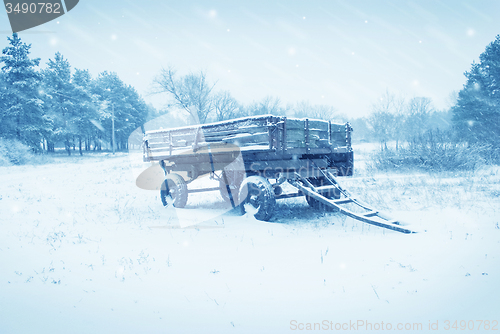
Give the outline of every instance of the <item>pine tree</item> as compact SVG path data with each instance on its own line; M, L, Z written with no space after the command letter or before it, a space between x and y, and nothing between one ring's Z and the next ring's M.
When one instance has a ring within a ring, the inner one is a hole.
M498 143L500 139L500 35L497 35L495 40L487 46L485 50L480 56L480 63L473 62L471 70L465 73L467 80L463 88L459 93L458 99L456 105L452 108L454 125L459 138L464 140L471 144L477 143L486 144L490 144L494 148L498 147Z
M104 135L112 145L112 121L114 117L115 138L116 142L115 147L120 150L128 149L128 138L135 129L142 126L146 121L148 113L148 107L144 101L133 87L124 83L116 73L103 72L99 74L94 86L93 93L97 95L100 101L99 116L99 120L104 129Z
M77 118L75 105L78 101L73 95L74 91L74 87L71 81L71 68L69 62L59 52L55 54L54 60L50 59L47 64L47 68L43 72L45 100L47 115L51 121L52 127L47 140L52 147L54 142L63 142L67 153L71 155L71 146L74 145L74 138L77 133Z
M4 64L1 70L3 82L0 89L0 97L2 108L0 111L0 124L1 136L16 139L28 145L37 151L41 148L40 144L47 127L48 121L44 115L43 102L40 98L39 92L41 79L41 74L35 69L39 66L40 58L30 59L29 57L31 45L28 45L22 42L18 35L14 33L12 38L8 37L10 45L3 49L0 59Z
M74 105L75 111L75 122L77 130L77 136L80 155L82 155L82 142L84 143L86 151L90 150L91 143L99 130L93 124L98 117L96 97L93 96L91 92L93 81L91 75L88 70L82 70L76 69L72 79L73 88L74 90L72 94L76 102Z
M8 87L7 82L5 77L5 73L0 72L0 137L3 137L7 135L11 132L11 127L8 121L7 115L5 111L8 109L7 96L8 91Z

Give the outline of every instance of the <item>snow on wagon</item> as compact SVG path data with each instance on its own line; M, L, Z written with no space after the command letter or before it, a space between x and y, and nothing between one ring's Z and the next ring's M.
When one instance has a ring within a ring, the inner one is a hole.
M399 222L392 220L355 199L337 183L336 177L353 176L353 151L351 145L351 135L352 129L349 123L341 124L315 119L300 119L269 115L263 115L207 124L146 132L143 141L143 160L147 162L158 161L165 174L165 179L161 185L160 196L164 206L170 203L179 209L185 206L190 192L219 191L224 199L242 211L251 209L257 219L267 221L272 217L275 205L277 199L304 196L310 206L318 208L333 208L353 218L368 223L406 233L412 232L400 226ZM219 187L202 189L189 189L187 185L205 173L219 182ZM295 188L295 192L284 192L283 183L288 183ZM187 179L183 178L178 172L187 172Z

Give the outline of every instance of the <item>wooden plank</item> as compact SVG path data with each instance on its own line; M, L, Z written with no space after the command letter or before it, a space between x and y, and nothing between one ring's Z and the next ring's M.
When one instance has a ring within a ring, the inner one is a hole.
M172 141L171 133L169 131L168 136L169 154L172 155L173 148Z
M305 141L288 141L287 143L287 147L292 149L295 148L305 148L307 147ZM309 141L309 148L318 148L320 147L319 142L318 140L314 140L314 139Z
M258 143L265 142L269 143L269 133L265 132L267 133L244 134L243 134L236 136L226 137L221 140L224 142L241 144Z
M342 199L332 200L333 203L338 204L345 204L353 202L350 198L344 198L346 199Z
M396 225L400 225L399 221L397 220L390 220L385 223L387 224Z
M169 144L164 142L160 143L154 143L148 142L148 147L152 149L156 148L160 148L169 149ZM185 144L180 144L176 145L172 145L172 148L186 148L187 145Z
M287 119L285 118L283 125L283 135L281 144L283 153L286 153L287 147Z
M239 141L243 144L246 144L250 142L258 142L269 141L267 133L268 126L258 127L239 129L241 130L222 131L217 133L213 133L209 135L199 134L199 138L205 142L228 142ZM187 147L196 143L196 132L189 131L185 132L176 132L172 131L168 133L171 139L173 147ZM156 136L148 136L148 142L153 146L161 146L163 142L164 144L167 143L167 137L163 134L156 134ZM262 139L261 135L265 132L267 137ZM259 136L254 137L255 135Z
M245 169L249 171L260 171L268 169L276 169L284 171L289 170L312 169L310 160L306 159L302 159L300 160L290 160L286 161L282 160L278 160L246 162L244 160ZM323 159L313 159L314 163L321 168L327 168L327 162Z
M341 140L341 141L345 141L346 139L346 129L345 125L333 124L332 124L330 133L332 138L332 142L335 142Z
M309 121L307 118L305 121L304 135L305 141L305 146L308 153L310 151L310 147L309 130Z
M210 187L212 188L207 188L189 189L186 191L189 193L198 193L212 191L219 191L220 189L220 187Z
M329 190L334 190L338 188L332 185L328 185L326 186L315 187L315 189L319 192Z
M148 138L153 139L163 139L165 140L171 136L174 138L184 138L182 139L189 137L194 139L195 135L196 135L196 131L191 131L187 132L181 131L177 131L171 130L173 131L166 131L162 133L160 133L148 134Z
M254 126L263 126L267 125L272 121L273 117L272 115L264 115L260 116L247 117L236 119L220 122L208 124L187 126L171 129L164 129L149 131L146 133L153 135L164 133L170 131L194 131L200 127L207 133L227 130L236 129L247 126L249 127Z
M299 147L289 147L287 150L287 154L292 155L298 155L305 154L306 152L305 148ZM331 153L331 149L329 148L311 148L310 154L327 154Z
M329 140L327 139L321 139L316 142L316 143L318 147L329 147L331 146Z
M294 140L304 140L305 138L305 133L304 129L287 129L287 138L291 138ZM328 139L329 135L330 134L326 131L311 129L309 131L309 138L326 139Z
M328 129L328 121L318 120L309 120L309 128L312 129L317 129L323 131L327 131Z
M331 130L333 131L337 131L341 130L345 131L345 124L333 123L331 123Z
M344 134L336 133L332 133L331 140L332 145L333 147L344 146L346 145L346 141L345 132Z
M306 140L304 132L300 133L296 131L289 131L288 134L288 141L304 141ZM324 136L320 136L316 134L312 133L310 133L308 137L309 140L314 140L327 139L323 137L327 137L327 133L324 134Z
M329 145L331 145L331 134L332 124L330 120L328 123L328 137Z
M228 130L222 130L218 131L208 132L202 130L202 135L206 138L218 137L223 136L228 136L235 135L243 133L247 133L251 134L255 133L259 133L267 131L268 126L255 126L251 127L244 127Z
M304 124L306 119L287 118L287 128L288 130L295 129L301 129L303 130L305 125ZM308 119L309 124L309 128L312 129L322 131L328 131L328 121L316 120L314 120Z
M378 211L372 211L368 212L361 215L365 217L369 217L376 216L378 213Z

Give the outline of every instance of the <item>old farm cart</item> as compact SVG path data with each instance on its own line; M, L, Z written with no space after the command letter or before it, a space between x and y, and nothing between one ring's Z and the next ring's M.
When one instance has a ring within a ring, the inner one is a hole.
M349 124L338 124L322 120L290 118L268 115L263 115L201 125L145 132L143 158L145 162L158 161L166 176L161 188L161 199L164 205L171 204L180 209L186 205L189 193L207 191L220 191L221 196L235 208L239 207L243 213L250 204L258 220L269 220L273 214L276 199L304 196L310 206L318 208L332 208L352 218L371 224L405 233L412 233L400 225L398 221L392 220L354 198L338 184L336 178L353 175L353 152L351 146L351 135L352 129ZM219 182L219 187L200 189L188 189L187 185L202 175L208 175ZM285 183L292 185L296 191L286 193L283 189ZM187 174L186 178L182 177L179 172Z

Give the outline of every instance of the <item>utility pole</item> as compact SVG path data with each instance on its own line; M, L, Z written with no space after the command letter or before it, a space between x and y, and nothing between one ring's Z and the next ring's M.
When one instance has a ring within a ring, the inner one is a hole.
M113 156L115 153L115 134L114 113L114 105L115 104L111 103L112 107L112 150Z

